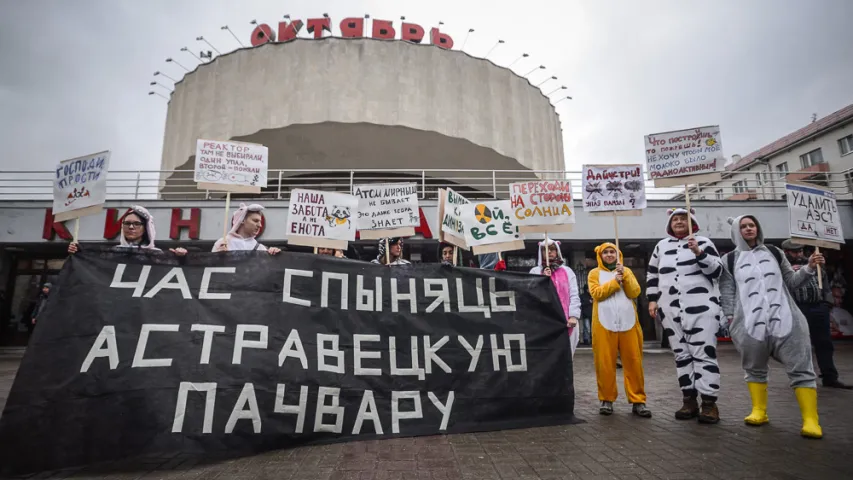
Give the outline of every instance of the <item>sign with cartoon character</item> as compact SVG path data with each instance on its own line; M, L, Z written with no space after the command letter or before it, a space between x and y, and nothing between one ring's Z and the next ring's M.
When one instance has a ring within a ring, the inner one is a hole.
M474 254L490 253L523 249L524 245L523 238L518 229L513 212L511 200L496 201L473 202L461 206L461 216L466 245L473 247Z
M722 170L725 162L723 153L719 126L706 126L684 130L659 133L645 136L645 145L649 178L654 181L656 187L666 187L720 180L718 170Z
M58 222L70 219L99 213L103 208L106 195L106 182L109 165L110 151L105 151L94 154L62 161L55 168L55 174L53 184L53 207L54 221Z
M262 145L238 142L229 142L198 139L195 158L194 179L197 183L199 189L243 193L260 193L262 188L267 185L268 159L268 148Z
M358 217L358 197L346 194L302 189L295 189L291 192L287 224L287 238L289 244L340 249L346 249L348 241L354 241L357 228L355 221Z
M638 210L645 209L647 205L642 165L584 165L582 172L582 195L584 212L605 212Z
M356 219L356 223L361 239L376 239L390 237L406 237L414 235L416 227L420 226L420 219L418 201L418 185L414 183L405 184L386 184L354 185L352 190L354 195L359 198L358 215Z
M513 183L509 185L510 193L511 211L514 223L519 226L519 230L524 233L546 233L569 232L576 219L571 182L567 180L540 180L534 181Z
M798 242L826 248L840 249L840 244L845 243L839 210L835 193L827 189L803 184L787 183L785 187L788 207L790 235ZM804 243L800 240L809 240Z

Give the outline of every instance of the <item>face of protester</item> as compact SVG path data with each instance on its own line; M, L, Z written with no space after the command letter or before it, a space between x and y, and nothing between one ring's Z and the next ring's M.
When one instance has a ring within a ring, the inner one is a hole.
M122 230L127 241L132 243L140 240L145 232L145 223L139 216L131 212L130 214L126 215L122 223Z
M688 234L687 214L676 214L671 217L671 228L675 236L683 236Z
M452 247L447 246L442 248L441 253L441 260L444 262L452 262L453 258L453 247Z
M256 212L249 212L239 228L237 234L245 238L251 238L256 236L260 231L262 224L262 217L260 213Z
M401 257L402 253L402 246L401 242L398 242L398 243L390 245L390 255L395 258L397 258Z
M747 217L740 220L740 231L742 236L747 242L750 246L754 245L758 236L758 227L752 219Z
M804 251L802 250L790 250L787 252L790 258L794 260L800 260L804 258L805 258Z
M48 295L50 290L50 287L44 287L42 288L42 292L44 295Z
M547 254L549 262L550 263L551 263L555 262L558 258L556 245L552 245L554 244L548 246ZM543 245L542 249L544 253L545 247Z
M334 250L330 248L326 248L320 247L317 252L320 255L326 255L330 256L334 255Z
M605 264L614 264L618 262L618 256L617 252L614 248L608 247L601 253L602 259Z

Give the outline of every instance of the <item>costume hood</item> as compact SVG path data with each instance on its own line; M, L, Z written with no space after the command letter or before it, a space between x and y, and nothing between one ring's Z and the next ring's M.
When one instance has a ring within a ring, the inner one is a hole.
M403 247L403 238L399 237L387 238L388 237L379 239L378 244L378 251L377 259L381 262L386 255L386 240L389 247L392 245L400 244L401 248Z
M688 209L682 207L667 209L667 215L668 215L666 227L666 232L670 237L677 238L673 233L671 228L672 216L679 214L688 214ZM695 234L699 231L700 227L695 214L695 209L691 208L689 212L690 217L692 222L692 233Z
M543 247L547 246L556 245L557 253L557 257L560 263L564 263L564 261L561 250L561 242L550 239L548 239L538 243L538 249L537 255L538 257L537 266L544 267L544 262L542 252Z
M229 232L229 235L240 237L237 232L249 213L261 213L265 208L259 204L254 204L248 205L241 203L239 207L232 215L232 226ZM251 237L254 238L256 234Z
M140 248L147 249L155 249L155 227L153 217L148 210L141 206L134 205L121 217L120 222L123 222L127 216L132 213L138 216L145 225L145 231L141 239ZM124 230L121 228L120 241L120 246L129 247L133 245L127 239L124 234Z
M618 263L623 263L623 255L621 251L617 248L615 244L609 242L605 242L594 249L599 268L606 269L602 257L602 252L608 248L612 248L616 250L618 255Z
M763 229L760 223L754 215L742 215L734 218L729 217L727 221L731 226L731 238L738 250L745 251L750 251L751 249L746 241L742 236L740 232L740 223L742 219L749 218L754 221L758 229L757 240L757 245L764 245L764 240Z

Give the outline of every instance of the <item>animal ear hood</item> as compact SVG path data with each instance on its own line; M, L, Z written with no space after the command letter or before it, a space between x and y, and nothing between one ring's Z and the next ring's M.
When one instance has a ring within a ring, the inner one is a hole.
M675 237L675 236L671 228L672 216L680 214L690 215L693 228L693 234L697 233L700 228L699 223L697 219L695 209L691 208L689 210L684 207L677 207L675 208L671 208L667 210L667 216L666 233L670 236Z

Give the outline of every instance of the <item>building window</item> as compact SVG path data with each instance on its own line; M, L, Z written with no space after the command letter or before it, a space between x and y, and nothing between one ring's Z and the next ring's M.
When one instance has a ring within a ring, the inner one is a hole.
M841 153L841 155L845 155L853 152L853 134L838 140L839 145Z
M715 196L717 200L723 200L724 198L724 193L723 189L719 189L715 191Z
M821 149L819 148L800 156L802 168L808 168L812 166L824 163L824 158L823 160Z
M759 172L755 174L756 183L759 187L760 186L763 184L762 178L762 174L763 173Z
M747 191L747 183L746 179L741 181L735 182L733 185L734 193L736 194L743 193Z

